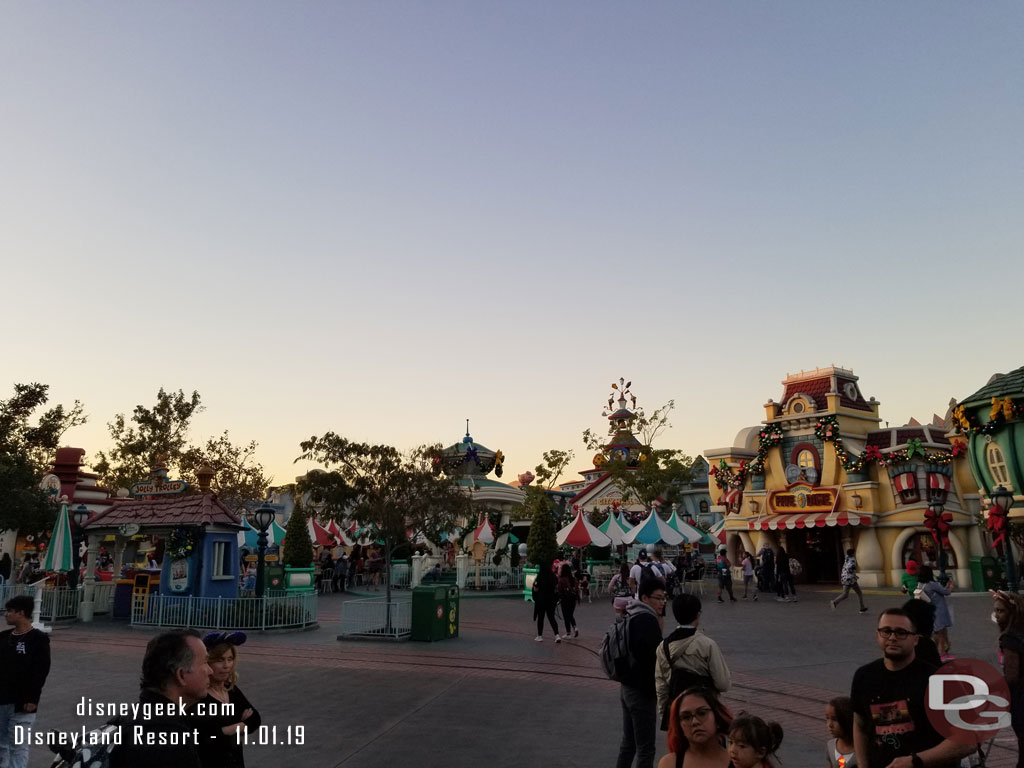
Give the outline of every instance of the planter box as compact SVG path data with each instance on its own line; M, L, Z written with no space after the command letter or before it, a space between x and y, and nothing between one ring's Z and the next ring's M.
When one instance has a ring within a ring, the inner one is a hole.
M848 471L846 477L846 483L858 483L868 481L868 476L867 472L861 471Z
M305 568L293 568L289 566L285 566L285 579L284 587L287 592L310 592L314 591L315 577L315 569L311 567Z

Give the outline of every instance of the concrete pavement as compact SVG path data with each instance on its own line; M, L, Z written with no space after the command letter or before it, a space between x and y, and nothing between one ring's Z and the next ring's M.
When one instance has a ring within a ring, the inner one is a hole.
M422 766L613 766L622 727L617 688L599 669L595 651L614 616L607 599L577 608L581 638L556 645L549 636L536 644L531 605L514 598L463 599L460 638L433 644L335 640L345 595L321 596L321 629L301 633L252 635L240 653L240 686L261 711L265 725L276 726L278 742L286 740L289 725L304 727L305 744L248 745L245 758L250 768L287 764L341 767L414 764ZM896 593L866 595L871 612L861 615L852 599L830 612L827 600L836 593L802 590L799 602L780 604L764 595L757 603L716 604L713 592L705 590L703 628L719 642L733 673L734 685L726 698L734 713L742 709L780 722L787 731L780 754L785 766L821 766L826 734L823 716L826 700L847 691L855 668L878 656L873 633L877 612L906 598ZM138 671L149 632L101 622L56 630L53 636L53 669L45 690L37 728L81 728L74 706L84 696L110 701L133 701L137 693ZM955 596L954 654L996 662L996 627L989 621L990 599L982 594ZM991 765L1014 765L1013 740L1005 735ZM49 766L46 748L34 747L31 766ZM660 736L659 755L667 751Z

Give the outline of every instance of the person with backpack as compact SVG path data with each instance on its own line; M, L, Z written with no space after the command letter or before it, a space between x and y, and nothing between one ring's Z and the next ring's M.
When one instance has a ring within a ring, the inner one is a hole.
M855 551L852 547L846 550L846 557L842 567L840 579L843 586L843 593L830 601L830 607L834 610L838 603L848 598L851 589L856 593L860 602L859 613L866 613L868 609L865 604L862 592L858 584L857 567L855 556Z
M623 731L616 768L631 768L636 757L637 768L653 768L656 749L657 717L657 695L655 687L655 655L662 638L666 597L664 586L653 579L645 579L639 585L639 598L629 603L622 625L625 631L628 656L617 675L620 683L620 701L623 717Z
M731 676L723 655L716 642L699 630L702 602L694 595L685 593L673 599L672 612L678 624L675 630L659 645L656 654L655 685L660 716L661 730L667 730L669 719L669 708L673 700L688 688L699 686L714 689L718 694L727 691L731 684Z
M725 602L722 596L723 590L727 591L731 602L737 602L733 592L731 569L731 564L727 556L727 550L724 545L719 548L719 552L715 562L715 566L718 578L718 587L717 602L721 603Z

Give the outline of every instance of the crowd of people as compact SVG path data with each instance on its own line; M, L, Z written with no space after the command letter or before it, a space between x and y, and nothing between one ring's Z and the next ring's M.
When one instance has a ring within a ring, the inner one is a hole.
M720 698L732 685L728 665L716 642L701 630L701 599L684 591L672 595L671 583L656 554L651 565L641 557L629 572L624 566L610 584L616 614L625 621L631 662L627 671L619 675L623 730L616 767L652 768L656 757L658 727L667 732L667 752L658 763L658 768L764 768L775 765L774 756L783 738L782 728L745 712L734 718ZM827 732L824 761L830 768L953 768L978 747L956 742L937 732L925 711L928 680L951 656L948 632L951 622L946 598L955 587L951 580L939 585L929 565L915 567L917 594L900 606L889 607L880 612L873 634L882 657L856 670L849 695L830 700L823 713ZM1000 658L1011 695L1012 724L1019 746L1018 768L1024 768L1024 680L1020 677L1024 647L1024 596L995 592L993 620L998 625ZM842 593L829 603L833 609L852 592L859 598L861 614L868 610L858 584L855 552L850 549L842 566ZM732 601L731 574L716 564L727 559L721 551L715 565L719 573L718 601L727 593ZM677 626L665 635L666 606L670 604ZM744 553L743 573L746 590L749 553ZM780 550L775 563L786 559Z
M252 732L261 726L260 714L238 686L239 648L247 639L244 632L212 632L202 636L194 630L176 630L158 635L149 641L142 663L139 704L164 705L162 714L140 709L137 718L114 717L109 724L121 730L121 742L109 749L110 768L244 768L243 739L236 734ZM33 727L50 669L49 635L32 626L34 597L20 594L7 601L4 615L10 629L0 634L0 766L7 768L27 768L30 745L16 734ZM180 698L188 706L187 715L169 713ZM74 750L64 749L59 752L69 766L74 756ZM148 743L147 732L153 734L171 743ZM135 731L141 726L141 738Z

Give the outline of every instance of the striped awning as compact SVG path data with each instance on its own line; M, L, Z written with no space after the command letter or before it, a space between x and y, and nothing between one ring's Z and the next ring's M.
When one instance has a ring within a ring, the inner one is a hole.
M869 525L871 520L869 516L846 511L828 513L824 512L804 514L797 513L789 514L772 514L750 522L749 530L763 530L798 529L802 528Z
M893 476L893 482L898 492L903 493L912 490L916 487L916 480L913 473L906 472Z
M935 490L949 492L951 484L951 478L945 474L935 473L929 473L928 477L929 481L929 486L931 490Z
M726 491L719 497L719 504L732 504L738 502L742 495L742 490L733 488Z

